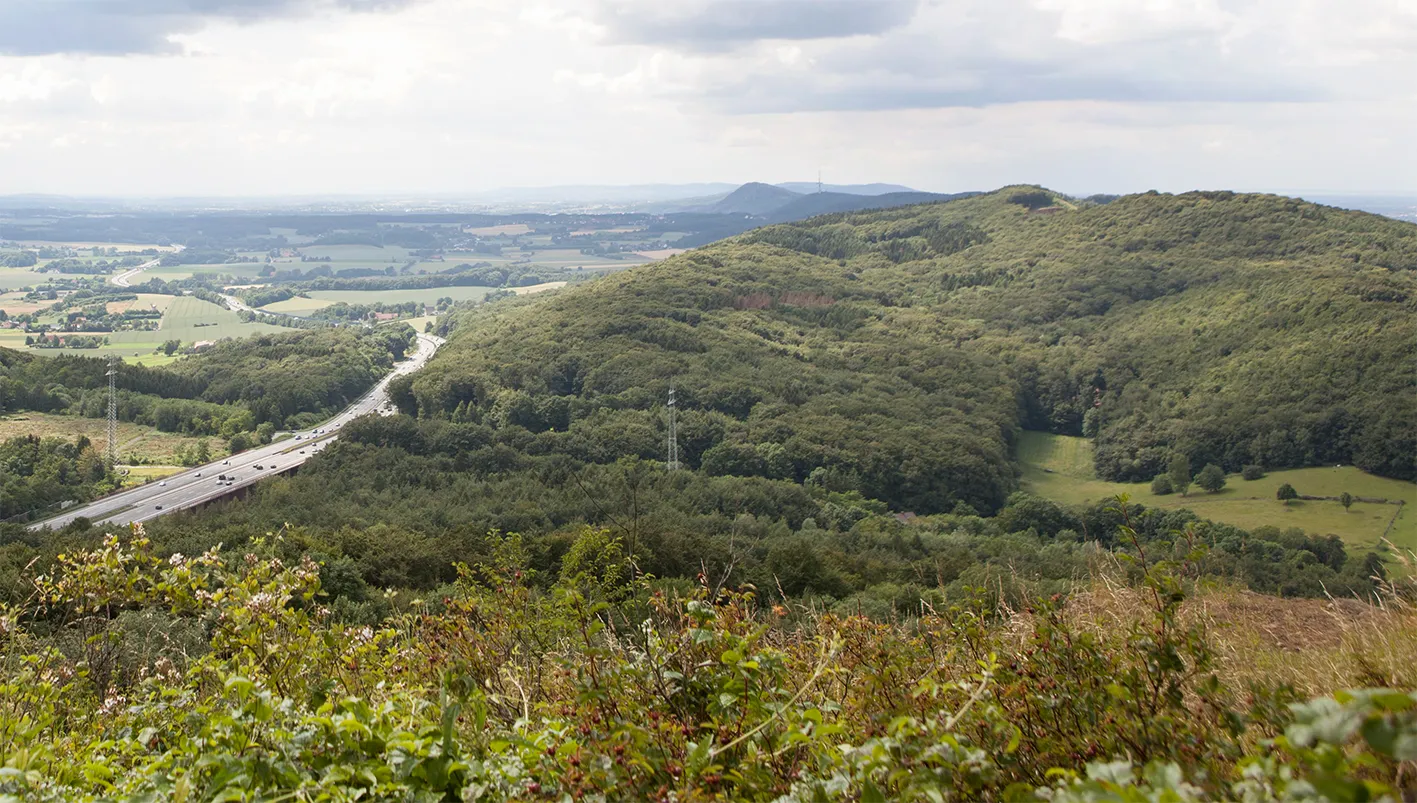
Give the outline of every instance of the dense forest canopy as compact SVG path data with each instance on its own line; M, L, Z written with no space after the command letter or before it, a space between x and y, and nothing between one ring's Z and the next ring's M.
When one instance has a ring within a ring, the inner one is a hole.
M527 430L548 450L602 463L629 454L652 458L664 453L663 402L672 384L680 399L682 459L707 473L785 478L859 493L904 511L997 510L1016 485L1009 454L1019 427L1095 437L1098 471L1109 479L1150 480L1175 450L1234 472L1251 463L1274 468L1344 462L1387 476L1412 479L1417 424L1412 353L1417 331L1417 226L1273 196L1226 193L1145 194L1078 209L1041 188L1015 187L967 200L829 217L763 229L546 299L502 306L468 319L427 370L395 387L397 402L409 413Z

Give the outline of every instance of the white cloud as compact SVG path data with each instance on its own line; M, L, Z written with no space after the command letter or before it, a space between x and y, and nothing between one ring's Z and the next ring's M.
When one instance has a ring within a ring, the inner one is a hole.
M802 23L803 0L706 0L664 5L651 20L626 21L627 1L551 0L429 0L361 14L343 10L332 0L262 0L280 13L185 17L167 39L184 54L0 56L0 192L267 194L314 192L471 191L506 185L803 179L822 167L831 181L891 181L940 190L977 189L1026 180L1081 191L1207 187L1417 190L1417 163L1405 138L1417 128L1417 94L1407 77L1417 71L1417 9L1407 0L916 0L871 12L868 0L831 0L840 18ZM759 1L765 11L733 15Z

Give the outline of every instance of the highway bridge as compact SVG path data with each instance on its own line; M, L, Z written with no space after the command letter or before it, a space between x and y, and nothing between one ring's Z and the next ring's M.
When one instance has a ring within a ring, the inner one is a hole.
M417 349L368 393L334 418L313 428L293 433L293 437L241 453L81 505L71 507L59 515L30 525L31 530L58 529L82 517L96 524L123 525L146 521L179 510L194 508L220 498L238 493L266 477L295 470L337 438L341 427L355 418L373 412L391 412L387 387L394 378L419 370L444 341L434 335L418 334Z

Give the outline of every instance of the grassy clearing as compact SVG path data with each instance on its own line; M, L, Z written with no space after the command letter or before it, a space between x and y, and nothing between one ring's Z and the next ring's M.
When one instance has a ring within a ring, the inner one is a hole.
M135 485L167 477L185 470L182 466L170 465L142 465L126 466L119 464L120 471L126 471L127 485Z
M1367 605L1353 599L1301 599L1276 597L1228 587L1199 584L1181 607L1182 620L1204 625L1215 653L1217 672L1231 688L1243 688L1248 681L1291 683L1303 696L1315 696L1335 689L1379 685L1410 687L1417 679L1417 610L1400 595L1387 594L1384 606ZM1094 627L1099 634L1113 634L1148 614L1151 604L1142 591L1108 579L1106 574L1093 579L1092 587L1070 597L1065 610L1076 621ZM1415 575L1405 569L1396 584L1408 587Z
M521 287L511 288L514 293L518 295L527 295L560 288L565 287L568 283L565 281L554 281Z
M128 357L124 357L125 362L137 365L152 367L157 367L170 365L183 359L185 355L180 354L168 355L160 353L148 353L140 355Z
M17 412L0 417L0 440L27 435L34 435L42 438L56 437L71 441L79 435L86 436L100 451L107 448L106 421L102 419L93 419L33 412ZM173 433L163 433L151 427L121 421L118 426L118 454L120 462L152 464L175 463L178 450L194 448L200 439ZM205 438L213 455L225 454L225 442L219 438Z
M1354 547L1374 549L1396 514L1397 518L1387 538L1400 548L1417 548L1417 518L1411 510L1417 502L1417 484L1369 475L1351 466L1295 469L1272 472L1262 479L1247 482L1237 475L1227 476L1227 486L1215 495L1193 488L1185 498L1177 494L1158 496L1151 493L1148 484L1113 483L1098 479L1092 469L1092 446L1088 439L1025 431L1019 445L1019 459L1023 467L1023 487L1030 492L1065 504L1078 505L1125 493L1136 503L1163 508L1186 508L1205 518L1247 528L1262 526L1297 527L1314 534L1337 534ZM1402 508L1390 504L1356 503L1347 511L1337 501L1296 501L1284 504L1274 498L1279 485L1288 482L1302 495L1337 496L1346 491L1356 496L1408 501Z
M423 333L425 329L425 325L436 320L436 316L425 316L416 318L406 319L403 322L412 327L417 333Z

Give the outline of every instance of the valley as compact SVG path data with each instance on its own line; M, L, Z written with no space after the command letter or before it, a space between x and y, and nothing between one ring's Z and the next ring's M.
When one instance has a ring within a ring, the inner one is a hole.
M981 747L954 779L1001 800L1006 784L1039 790L1080 755L1156 755L1230 780L1262 734L1300 726L1293 701L1360 684L1399 688L1414 682L1417 383L1417 226L1278 196L1216 192L1077 199L1034 185L930 198L815 194L751 184L686 211L656 219L573 214L388 220L314 216L283 227L243 219L229 239L0 298L27 327L115 325L99 348L0 348L0 600L21 607L37 582L51 600L114 599L118 615L64 619L64 637L96 626L168 680L106 680L108 693L232 697L260 717L267 683L323 703L283 698L266 750L308 743L336 704L354 721L374 698L441 744L533 796L521 773L606 796L653 795L684 774L696 726L723 748L693 784L761 800L789 788L764 756L802 778L907 720L891 750L920 757L960 735ZM129 358L113 375L122 467L106 466L107 351ZM570 759L584 754L609 767L632 751L645 768L588 781ZM408 691L417 686L468 702L487 723L474 725ZM346 755L384 772L385 747L344 747ZM773 224L779 210L814 205L825 215ZM141 642L142 616L166 632L160 647ZM876 789L875 770L850 775L853 789ZM155 786L155 763L123 759ZM413 738L370 718L379 739ZM329 703L330 683L349 683L344 703ZM220 690L195 674L220 663ZM1156 683L1176 690L1144 705ZM747 230L713 228L735 215Z

